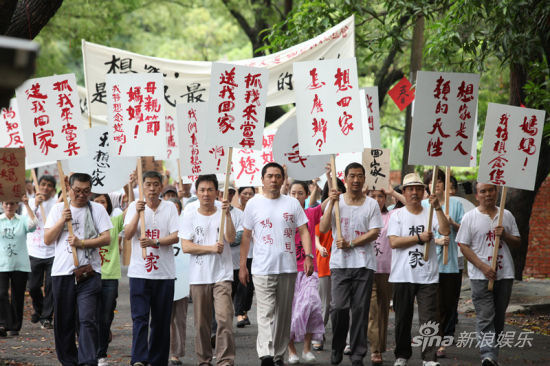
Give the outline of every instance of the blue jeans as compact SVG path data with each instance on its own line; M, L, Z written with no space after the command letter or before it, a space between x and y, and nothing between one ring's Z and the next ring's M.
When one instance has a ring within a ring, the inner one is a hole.
M131 363L140 362L149 363L153 366L167 366L170 347L170 330L171 312L174 294L174 287L175 279L158 280L137 278L129 278L130 290L130 298L131 312L133 323Z
M118 294L118 279L101 279L102 286L100 302L98 307L97 318L99 326L99 345L97 354L98 358L103 358L107 357L107 352L109 341L110 329L114 316L114 311L116 307Z
M95 275L82 283L75 285L74 275L58 276L52 276L52 288L54 300L54 330L56 351L58 359L63 366L74 366L81 364L97 365L98 328L96 318L97 311L101 290L101 281L100 274L95 273ZM79 326L78 351L75 343L76 319L77 309L78 313Z
M506 309L510 299L513 283L513 279L504 279L495 281L494 282L493 292L488 290L488 280L471 280L472 299L476 313L476 330L478 338L481 342L480 347L481 359L490 358L496 362L498 359L498 347L497 342L498 336L503 330L504 326Z

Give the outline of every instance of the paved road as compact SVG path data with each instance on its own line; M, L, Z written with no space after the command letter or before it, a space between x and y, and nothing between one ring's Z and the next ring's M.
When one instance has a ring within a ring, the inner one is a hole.
M24 365L58 365L55 353L53 338L53 331L42 330L37 324L31 324L27 314L20 336L0 339L0 365L9 364L3 360L13 360ZM131 331L132 327L130 314L128 282L126 278L121 280L119 293L118 310L112 327L113 339L109 349L110 358L112 365L128 365L130 360ZM550 365L550 337L539 335L532 335L532 345L524 348L504 348L501 352L499 361L501 365L537 365L546 366ZM259 365L255 349L255 344L257 329L255 325L255 311L251 313L253 325L242 329L235 328L235 337L237 348L236 366L244 366ZM448 357L440 361L443 366L460 366L479 365L479 351L472 346L468 348L458 348L454 346L448 349ZM186 351L188 355L183 360L185 365L196 365L196 358L194 354L194 334L192 305L190 304L188 318ZM460 313L457 328L457 337L462 332L474 332L474 318L472 313L467 315ZM393 365L394 323L394 316L391 312L388 339L388 351L383 355L386 360L385 365ZM323 352L315 352L319 365L326 366L330 365L330 351L326 348ZM409 366L421 365L419 348L415 348ZM514 336L516 344L521 329L507 325L506 331L516 332ZM415 317L415 326L413 330L413 336L418 334L418 325ZM350 365L351 361L345 358L341 365ZM30 304L30 298L27 296L27 311ZM330 343L331 333L329 328L328 337ZM300 353L302 345L297 345ZM30 310L25 312L30 315ZM364 364L369 365L370 361Z

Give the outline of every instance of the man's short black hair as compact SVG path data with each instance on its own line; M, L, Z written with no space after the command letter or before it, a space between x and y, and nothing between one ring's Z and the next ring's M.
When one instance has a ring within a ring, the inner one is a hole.
M69 181L69 183L71 187L72 187L75 181L78 181L84 183L89 183L91 188L92 186L92 178L89 174L83 173L74 173L70 176Z
M161 174L155 171L146 171L143 175L143 181L144 183L146 178L158 179L161 184L162 184L163 180L163 178Z
M262 179L263 179L266 173L268 168L278 168L280 171L283 178L285 178L284 168L279 164L275 162L270 162L263 167L261 173Z
M195 183L195 189L198 190L199 184L202 182L211 182L213 183L216 190L218 190L218 182L217 178L215 174L209 174L207 175L199 175L199 176Z
M50 175L43 175L43 177L42 175L38 181L39 186L43 180L44 181L51 183L55 188L56 184L56 178Z
M362 164L355 162L351 162L353 163L348 164L345 169L345 177L347 177L349 170L354 169L361 169L363 174L365 174L365 169Z

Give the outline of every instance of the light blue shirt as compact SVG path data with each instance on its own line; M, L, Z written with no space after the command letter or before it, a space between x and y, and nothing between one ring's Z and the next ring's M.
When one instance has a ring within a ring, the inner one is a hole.
M450 239L448 251L448 263L444 265L443 247L439 245L436 245L437 255L438 253L439 269L440 273L459 273L458 264L458 246L456 240L457 233L451 225L451 232L449 236ZM456 223L460 224L464 215L464 211L462 203L454 197L449 197L449 215ZM428 208L429 208L429 204L428 200L422 200L422 206ZM443 236L436 232L434 234L434 238L440 238ZM445 212L445 206L442 202L442 208Z
M0 217L0 272L9 272L16 271L29 272L31 271L29 258L26 244L27 238L27 233L32 232L36 229L36 220L32 221L26 216L15 215L10 221L4 213Z

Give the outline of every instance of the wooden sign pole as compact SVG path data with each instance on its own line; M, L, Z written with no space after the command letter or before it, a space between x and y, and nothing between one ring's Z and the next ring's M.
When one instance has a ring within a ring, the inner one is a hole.
M438 168L436 164L433 169L432 176L432 180L430 189L430 193L433 194L434 192L434 188L437 181L437 176ZM428 232L432 232L432 226L434 209L433 205L430 204L427 230ZM424 248L424 254L423 258L426 262L429 258L429 251L431 240L430 240L425 243Z
M450 183L451 169L448 165L446 168L445 181L445 215L447 216L449 215L450 193ZM446 246L443 246L443 263L446 265L448 262L448 245L444 245Z
M340 218L340 212L339 203L337 202L335 206L334 205L337 233L337 240L342 239L341 225ZM332 173L331 175L332 185L336 190L338 186L337 183L337 177L335 159L335 154L331 154L330 159L331 169Z
M144 200L143 184L142 163L142 157L138 157L137 166L137 174L139 194L139 200L142 201ZM145 215L144 211L141 211L139 221L140 219L140 224L141 233L140 238L146 237L145 220ZM147 256L147 249L142 247L142 256L144 260Z
M61 184L62 192L62 197L64 204L65 209L69 208L69 203L67 198L67 194L65 182L65 177L60 159L57 163L58 172ZM74 266L78 268L79 264L77 253L77 250L74 246L73 248L71 248L73 258ZM73 236L74 234L72 223L72 220L67 222L68 231L70 236Z
M132 240L124 238L123 241L123 264L125 265L129 265L131 257L131 250L132 252L131 244ZM127 206L129 206L129 204L135 200L133 189L131 183L128 183L127 188L128 186L127 201Z
M232 159L233 147L228 147L228 156L227 160L225 180L223 198L224 202L228 197L228 187L230 178L231 168ZM226 211L224 210L222 211L218 241L218 242L223 243L225 226L226 216Z
M34 167L32 170L31 168L31 174L34 186L35 186L35 196L36 198L36 194L39 193L39 186L36 174ZM41 216L42 222L45 223L46 219L45 211L43 206L42 203L39 205ZM36 204L36 199L35 202Z
M177 158L177 173L178 183L177 183L179 191L183 191L183 186L181 172L180 158Z
M500 202L499 210L498 225L496 226L501 226L502 224L507 192L507 187L503 186L502 188ZM491 269L496 270L498 259L498 254L500 243L500 236L496 236L494 244L492 260L491 261ZM494 280L489 280L488 287L488 291L493 291L494 284Z

